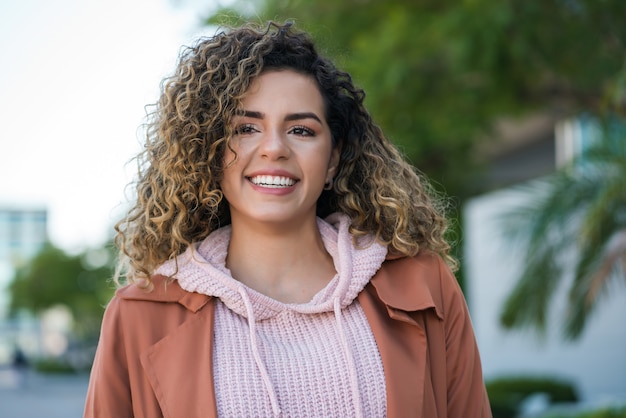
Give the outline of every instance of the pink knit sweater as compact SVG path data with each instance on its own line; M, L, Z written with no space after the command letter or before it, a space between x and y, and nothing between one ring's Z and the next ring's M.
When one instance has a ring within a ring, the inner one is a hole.
M232 278L225 264L231 229L227 227L218 230L178 258L178 273L173 260L163 265L157 273L175 276L183 290L216 296L214 366L215 391L219 417L386 417L385 377L378 349L364 313L355 298L380 267L388 249L374 242L367 246L363 240L355 247L348 229L350 220L344 215L334 214L325 221L318 219L318 226L326 249L333 258L338 275L306 304L286 304L267 297Z

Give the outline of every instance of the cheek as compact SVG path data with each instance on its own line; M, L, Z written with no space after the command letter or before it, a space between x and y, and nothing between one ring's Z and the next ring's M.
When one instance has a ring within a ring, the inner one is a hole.
M232 150L227 149L224 153L222 160L222 165L221 178L219 181L220 187L225 194L229 188L229 183L232 183L233 177L237 169L238 162L237 164L236 154L231 151Z
M242 161L242 154L238 151L234 152L230 150L226 150L222 159L222 173L220 182L222 186L226 183L231 182L236 178L240 178L243 165L241 161Z

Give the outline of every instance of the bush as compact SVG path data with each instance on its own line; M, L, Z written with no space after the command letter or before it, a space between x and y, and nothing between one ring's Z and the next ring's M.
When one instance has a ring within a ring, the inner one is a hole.
M72 374L76 373L76 369L67 362L61 359L55 358L47 358L45 359L40 359L34 362L34 369L39 372L43 373L54 374Z
M509 377L494 379L486 382L487 391L489 395L493 416L495 418L514 418L518 415L521 404L527 397L534 394L543 393L548 395L551 403L568 402L576 402L579 398L576 388L572 383L559 379L547 377Z
M557 415L550 414L545 416L544 418L626 418L626 407L622 407L620 408L611 408L601 409L596 411L586 412L578 414L572 415L563 415L555 414Z

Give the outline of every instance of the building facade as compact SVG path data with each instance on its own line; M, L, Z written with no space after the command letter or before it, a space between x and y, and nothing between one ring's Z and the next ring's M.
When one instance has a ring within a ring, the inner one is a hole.
M15 274L16 269L21 267L40 251L48 240L47 226L48 214L46 208L32 207L20 207L13 205L0 205L0 364L9 362L17 346L25 345L37 348L38 342L38 322L30 318L17 321L7 319L7 313L9 301L7 288Z

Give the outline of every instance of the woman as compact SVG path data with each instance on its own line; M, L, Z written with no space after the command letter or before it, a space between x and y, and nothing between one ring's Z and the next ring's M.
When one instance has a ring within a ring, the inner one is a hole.
M241 27L200 41L182 54L176 73L166 81L149 126L146 145L139 157L139 177L136 182L137 200L125 219L115 227L122 260L117 276L127 278L106 309L86 402L85 417L430 417L491 417L484 387L479 356L465 301L449 266L455 265L444 237L446 223L426 185L372 121L363 104L364 93L353 85L350 76L319 55L308 35L285 25L271 24L266 28Z

